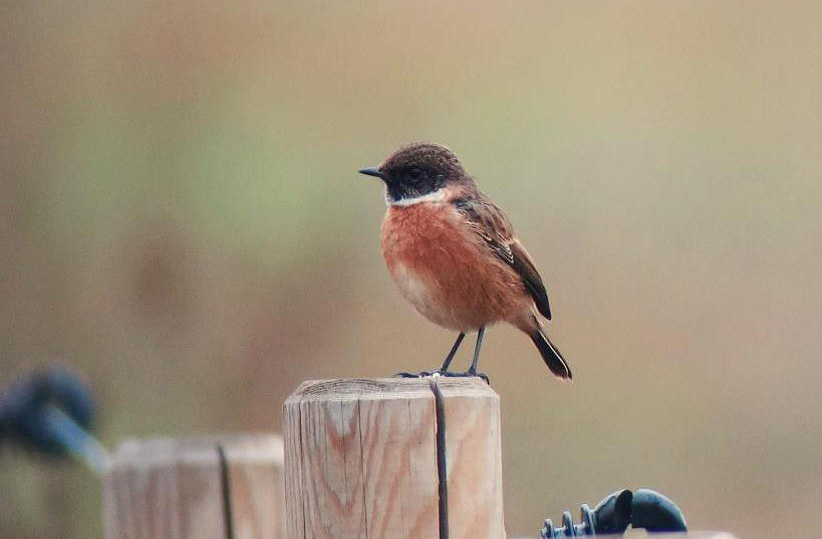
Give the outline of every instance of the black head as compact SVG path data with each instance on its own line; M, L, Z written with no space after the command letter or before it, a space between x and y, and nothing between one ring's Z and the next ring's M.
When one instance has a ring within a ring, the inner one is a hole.
M435 143L417 142L401 147L391 155L378 167L362 169L360 173L381 178L386 184L388 199L393 202L416 198L433 193L447 185L470 180L455 154L444 146Z

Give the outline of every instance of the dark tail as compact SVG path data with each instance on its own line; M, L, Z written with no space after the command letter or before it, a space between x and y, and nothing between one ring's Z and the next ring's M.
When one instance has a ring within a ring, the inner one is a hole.
M564 380L572 380L572 374L570 368L560 352L540 330L538 330L529 335L538 349L543 359L550 370L554 375Z

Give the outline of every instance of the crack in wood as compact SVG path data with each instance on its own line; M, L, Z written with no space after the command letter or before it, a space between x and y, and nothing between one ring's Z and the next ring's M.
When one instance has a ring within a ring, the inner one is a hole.
M437 465L438 478L439 520L439 539L448 539L449 530L448 521L448 496L447 473L446 446L446 423L444 405L444 398L435 378L429 382L435 401Z

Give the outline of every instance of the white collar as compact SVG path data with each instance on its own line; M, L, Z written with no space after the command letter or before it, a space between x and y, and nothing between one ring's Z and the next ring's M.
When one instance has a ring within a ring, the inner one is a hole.
M446 201L446 190L441 188L437 190L414 198L405 198L394 201L392 200L387 200L387 205L398 206L409 206L420 203L429 202L442 202Z

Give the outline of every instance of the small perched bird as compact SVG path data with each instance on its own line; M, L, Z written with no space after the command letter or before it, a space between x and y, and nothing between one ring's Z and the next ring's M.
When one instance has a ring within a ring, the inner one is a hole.
M527 334L534 343L551 372L561 379L572 379L571 369L559 351L546 336L539 315L552 319L546 290L531 257L516 236L506 215L493 201L478 189L474 180L465 170L454 153L442 145L418 141L399 148L379 166L360 170L364 174L382 179L385 185L387 209L382 225L381 241L383 254L390 273L403 295L421 314L438 325L460 333L440 369L419 375L484 376L477 372L479 354L486 325L498 322L507 322ZM466 333L477 330L478 334L471 367L464 373L448 372L449 367Z

